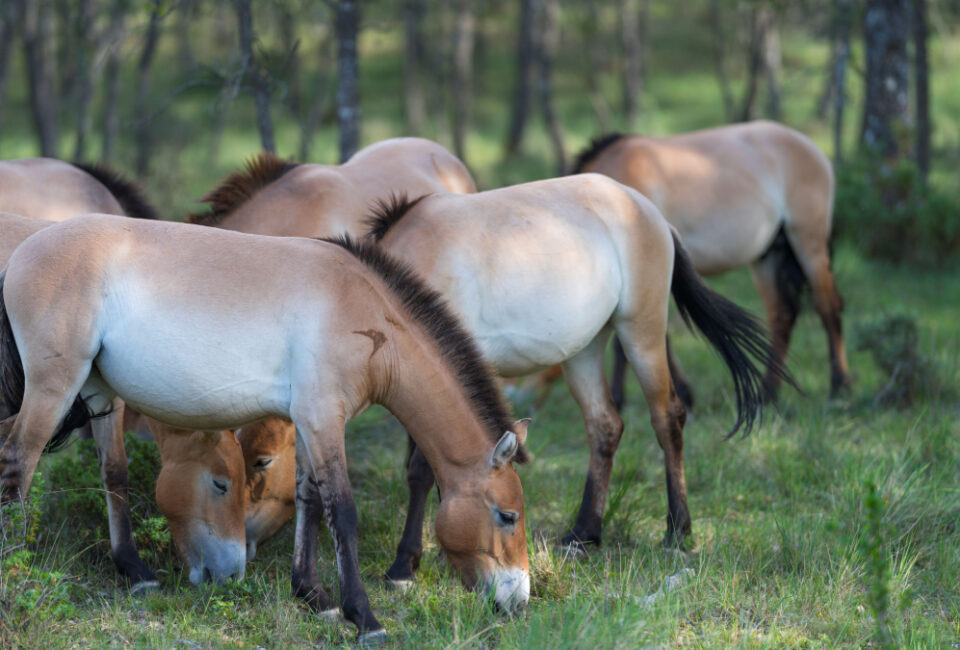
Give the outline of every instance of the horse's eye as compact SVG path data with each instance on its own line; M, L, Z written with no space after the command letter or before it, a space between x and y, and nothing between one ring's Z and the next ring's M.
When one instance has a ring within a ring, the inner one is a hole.
M224 479L213 478L211 479L214 489L221 495L226 494L229 488L229 481Z
M271 465L274 460L274 457L261 457L254 461L252 468L257 471L261 471L265 469Z
M497 509L496 511L499 525L506 527L515 525L519 518L519 513L512 511L504 511Z

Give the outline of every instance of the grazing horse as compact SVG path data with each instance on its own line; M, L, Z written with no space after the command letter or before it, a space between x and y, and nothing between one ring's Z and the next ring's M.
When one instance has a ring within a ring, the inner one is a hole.
M757 290L764 302L774 347L781 360L786 358L791 332L799 312L801 290L809 283L814 305L827 333L831 373L831 397L848 388L850 379L841 326L842 301L831 270L829 245L835 182L830 162L811 140L799 132L776 123L760 121L665 137L610 135L599 138L576 159L574 173L599 172L641 192L652 201L678 231L699 275L712 276L749 264ZM625 357L618 345L612 390L619 407L622 403ZM772 368L764 382L765 398L774 399L779 382L777 374ZM675 375L678 390L689 404L693 393L678 370Z
M417 196L434 192L470 193L476 191L476 185L464 164L440 145L429 140L408 137L385 140L360 150L342 165L297 164L265 152L252 159L245 169L232 174L201 200L210 203L209 211L192 214L189 222L255 234L281 236L328 237L345 233L357 237L365 233L365 221L371 201L388 199L391 195L402 192Z
M400 420L432 466L443 497L436 520L437 538L466 586L488 592L500 608L515 612L530 598L522 486L511 461L525 459L526 421L513 423L492 376L472 340L440 298L407 269L374 246L345 239L323 241L256 236L182 224L90 215L52 226L33 235L13 253L2 281L0 394L4 398L0 458L0 494L7 500L27 491L43 447L119 397L145 415L178 427L203 430L237 427L268 416L288 416L297 426L296 479L297 525L292 577L293 592L320 614L337 609L318 581L316 547L319 527L325 519L334 538L340 582L340 608L365 640L385 634L371 609L361 581L357 554L358 518L347 475L344 442L344 423L372 403L382 404Z
M48 157L0 161L0 211L56 222L81 214L96 212L141 218L156 219L156 215L137 186L109 168L98 164L73 164Z
M738 417L731 433L751 426L761 403L761 373L750 357L773 368L780 378L788 376L753 318L711 290L698 277L682 244L654 205L637 192L601 175L588 174L537 182L470 195L435 195L383 205L372 221L372 235L386 251L401 258L445 296L475 336L483 354L502 376L523 376L562 362L567 382L583 414L590 443L590 461L581 507L572 530L562 540L563 546L578 550L601 542L601 524L615 451L624 426L611 400L603 372L603 350L612 331L622 339L650 406L651 422L665 456L668 506L666 545L680 545L692 529L687 505L682 452L685 409L675 394L668 367L665 341L668 301L671 291L683 317L693 323L719 352L733 375ZM248 534L276 530L290 489L287 473L291 434L259 431L260 424L242 428L240 435L250 482L254 475L271 502L263 512L253 492L247 510ZM402 584L411 580L422 552L422 520L433 476L422 454L415 450L407 466L411 498L406 527L388 578ZM251 531L249 520L259 518L258 529Z
M128 470L122 432L133 428L142 417L158 445L162 463L156 486L157 505L167 520L176 549L187 565L191 582L197 584L207 577L220 580L234 574L242 575L245 563L244 488L245 477L242 451L232 431L211 433L183 431L144 417L117 400L114 412L90 424L101 461L101 478L106 496L112 556L120 572L131 580L132 591L157 584L156 578L140 560L132 534L128 505ZM34 233L49 226L51 222L0 212L0 270L4 267L17 246Z

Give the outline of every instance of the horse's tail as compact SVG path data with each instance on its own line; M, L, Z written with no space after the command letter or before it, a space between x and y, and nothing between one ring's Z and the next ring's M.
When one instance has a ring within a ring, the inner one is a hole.
M688 253L674 230L673 235L675 254L671 291L681 316L688 326L694 325L718 352L730 370L733 379L737 405L737 420L727 437L733 436L741 427L746 434L752 429L763 403L763 369L768 368L778 377L796 388L795 383L780 357L771 346L764 328L753 316L708 287L696 272Z
M108 189L120 205L127 217L158 220L156 212L146 199L140 187L120 173L101 163L85 163L73 162L72 164L91 175Z
M20 354L12 330L3 296L3 290L6 272L0 273L0 422L19 413L22 406L25 388L25 377ZM83 399L78 395L63 421L44 449L44 454L55 451L65 444L73 431L85 425L94 416Z

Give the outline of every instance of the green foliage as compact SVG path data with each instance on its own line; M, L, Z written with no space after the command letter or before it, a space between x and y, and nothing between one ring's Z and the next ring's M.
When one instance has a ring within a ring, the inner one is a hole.
M938 396L945 390L934 362L920 351L918 327L915 319L907 315L896 315L882 318L862 324L855 329L856 350L871 352L874 361L887 377L884 387L879 391L874 399L874 404L904 408L911 407L919 395Z
M867 595L867 600L874 615L875 623L875 639L881 648L895 648L889 624L890 612L890 560L887 550L885 540L891 536L892 531L884 516L884 507L885 501L875 485L868 481L865 487L863 534L859 541L858 548L864 563L864 578Z
M838 170L835 206L835 231L838 238L848 240L870 257L886 261L923 266L940 266L960 254L960 195L922 185L917 167L905 159L892 167L870 156L863 155L845 164Z

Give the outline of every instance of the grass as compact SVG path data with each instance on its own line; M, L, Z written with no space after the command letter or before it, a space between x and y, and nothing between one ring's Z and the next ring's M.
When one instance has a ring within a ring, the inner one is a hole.
M403 432L384 410L372 409L349 425L348 458L361 518L361 564L374 609L389 632L391 647L604 647L862 647L877 640L869 593L876 573L863 551L869 485L879 486L882 560L888 568L889 622L894 639L903 647L947 647L960 642L960 589L957 585L960 443L957 402L926 397L909 411L874 411L870 400L885 381L864 351L850 354L856 382L849 400L827 403L826 344L816 316L807 308L795 332L790 364L808 396L788 393L749 438L723 441L731 419L732 392L721 364L699 339L675 327L675 349L696 386L698 404L686 428L686 466L696 546L688 559L664 552L659 545L666 510L662 460L635 382L630 383L625 434L617 456L602 549L573 562L558 555L554 542L569 527L579 501L588 456L579 412L564 388L559 386L531 426L530 446L536 460L521 470L526 495L534 593L525 619L509 620L494 615L483 602L459 588L430 533L416 588L406 595L387 589L379 578L392 559L406 505ZM223 586L191 587L170 549L144 551L147 563L157 570L163 586L153 594L129 596L109 560L107 541L76 543L67 519L59 530L40 530L27 559L5 560L0 578L0 644L4 647L283 647L350 643L356 633L350 625L321 622L290 598L291 525L261 547L244 580ZM960 289L951 273L894 271L860 259L852 249L840 248L835 266L847 301L847 331L891 305L918 318L922 352L929 354L950 386L960 378L960 338L954 326L960 316ZM760 305L745 273L722 277L717 288L755 311ZM642 601L682 567L695 568L696 578L651 605ZM335 593L336 571L332 543L321 534L319 575ZM39 602L23 601L30 588L50 592ZM133 486L148 494L150 485Z
M374 610L388 630L391 647L443 648L856 647L879 644L871 590L886 587L891 639L904 648L960 646L960 543L960 417L956 396L925 396L906 411L874 410L871 399L886 383L867 352L856 351L856 327L888 314L910 314L919 325L921 350L935 362L946 386L960 386L960 287L955 270L921 271L885 266L863 259L850 244L839 246L834 265L847 305L844 321L855 384L850 399L830 403L824 330L808 305L796 328L789 363L807 397L790 392L747 439L723 440L732 420L733 392L721 363L702 341L676 326L674 347L696 391L697 405L686 426L686 467L695 546L687 559L661 550L666 506L662 458L635 380L629 383L625 433L617 456L602 548L577 562L559 556L554 543L571 525L581 494L588 456L581 415L561 385L531 425L529 444L536 460L523 469L534 595L524 620L508 620L494 615L450 574L430 531L416 589L403 594L386 589L379 578L391 562L406 507L403 433L384 411L374 408L350 424L347 443L351 475L361 519L360 559ZM158 592L129 596L109 560L108 542L78 534L78 520L66 515L58 524L34 531L26 548L10 537L0 547L0 647L277 648L350 644L356 633L350 625L321 622L290 598L289 578L293 532L290 526L261 547L243 582L194 588L168 545L147 545L142 555L162 580ZM222 176L259 148L248 98L233 102L217 157L210 148L212 92L201 88L182 94L156 122L162 134L146 188L166 216L178 218ZM668 134L724 121L707 47L703 25L657 4L645 110L634 130ZM467 159L483 188L548 176L552 169L546 131L535 119L522 155L502 160L506 93L512 74L508 51L491 47L479 79ZM393 32L373 25L363 41L364 143L402 134L398 41ZM826 45L801 34L784 35L786 121L808 132L829 152L829 126L811 117L827 55ZM959 40L948 35L932 41L936 163L933 182L956 184L960 76L955 74ZM558 63L558 104L571 151L599 132L583 88L581 51L568 47ZM23 83L12 81L0 149L3 157L35 155ZM763 309L745 271L720 278L713 286L756 314ZM178 85L172 38L163 44L154 79L158 97ZM280 154L296 151L297 130L281 109L274 110ZM696 578L649 605L643 600L683 567L695 568ZM336 573L332 542L322 534L319 571L325 585L335 593ZM335 162L336 131L329 124L318 131L314 161ZM443 102L432 109L428 136L451 143ZM847 137L856 138L859 77L854 73ZM599 80L612 104L617 80L607 73ZM132 161L132 142L123 141L119 160ZM148 495L153 486L143 481L132 488Z

